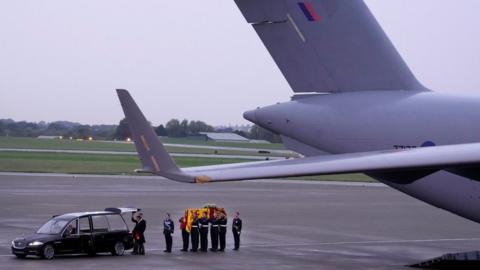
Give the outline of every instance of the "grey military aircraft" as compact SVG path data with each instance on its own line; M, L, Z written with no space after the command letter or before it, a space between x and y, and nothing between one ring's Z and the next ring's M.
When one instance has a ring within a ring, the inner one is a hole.
M197 183L344 173L364 173L400 191L433 205L474 221L480 222L480 129L475 120L480 119L480 98L438 93L427 89L416 79L362 0L339 1L335 0L234 0L248 22L252 25L295 93L289 101L244 112L246 119L282 136L285 147L303 154L303 158L276 161L266 161L180 169L169 155L127 90L117 90L143 166L142 170L177 181Z

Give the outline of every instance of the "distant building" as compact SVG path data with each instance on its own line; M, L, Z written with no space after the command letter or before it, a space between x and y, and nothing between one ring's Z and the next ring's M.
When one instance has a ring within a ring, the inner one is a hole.
M272 143L266 140L251 140L248 142L252 143L265 144L269 144Z
M205 132L201 132L200 135L204 137L206 141L215 141L234 142L249 142L249 139L246 138L234 133L225 133Z
M53 136L41 135L36 138L40 139L63 139L63 136Z

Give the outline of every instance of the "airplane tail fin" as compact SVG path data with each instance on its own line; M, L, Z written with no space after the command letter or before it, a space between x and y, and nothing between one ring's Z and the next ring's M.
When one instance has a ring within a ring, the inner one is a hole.
M332 0L312 0L308 1L294 0L234 0L246 19L254 28L292 88L294 92L340 92L378 90L411 90L428 91L417 80L401 57L368 8L362 0L350 0L346 1Z
M140 159L143 166L143 171L149 172L182 182L191 182L191 178L184 174L178 167L161 142L153 129L127 90L117 89L117 93L126 118Z

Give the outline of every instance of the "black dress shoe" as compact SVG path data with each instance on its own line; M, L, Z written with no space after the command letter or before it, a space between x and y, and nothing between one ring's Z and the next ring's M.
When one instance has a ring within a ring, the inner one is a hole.
M237 251L240 249L237 248L235 248L231 250Z
M187 250L185 249L181 249L182 252L187 252Z
M221 252L224 252L224 249L220 249L217 251Z

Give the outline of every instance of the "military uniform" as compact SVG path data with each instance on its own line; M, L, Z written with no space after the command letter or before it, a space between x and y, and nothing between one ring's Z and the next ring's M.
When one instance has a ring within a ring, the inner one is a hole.
M208 218L204 217L203 216L200 220L199 218L200 239L201 251L206 252L208 248L208 230L209 222Z
M210 250L215 252L216 250L217 252L218 247L219 229L218 220L216 217L212 217L214 218L210 219L210 228L211 244L211 248Z
M168 218L163 221L164 227L163 233L164 233L166 245L166 250L163 251L167 252L171 252L172 248L172 236L171 236L174 232L174 222L169 218Z
M220 217L222 218L218 219L219 233L220 247L219 251L224 251L226 245L226 241L227 223L227 219L224 217Z
M235 246L234 250L238 250L240 246L240 236L242 228L242 221L241 219L237 217L238 218L234 218L232 222L232 231L234 238Z
M188 251L189 243L189 233L187 230L187 221L185 217L183 217L179 220L180 226L180 228L182 232L182 236L183 246L182 251Z
M199 243L199 222L198 218L194 218L191 225L191 230L190 234L191 238L192 248L190 251L195 252L197 252Z

